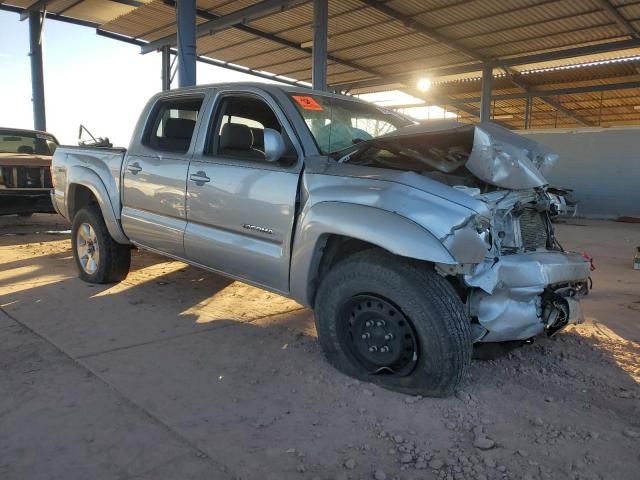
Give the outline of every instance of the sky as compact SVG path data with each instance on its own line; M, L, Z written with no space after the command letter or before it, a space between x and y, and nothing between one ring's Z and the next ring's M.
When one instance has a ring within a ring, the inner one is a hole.
M43 60L47 130L52 133L64 144L77 144L78 125L83 124L96 136L106 136L117 146L128 146L131 133L141 110L150 97L161 89L161 60L159 52L141 55L139 47L97 35L94 29L50 20L45 22L43 44ZM31 129L33 125L30 70L28 21L20 22L17 13L0 11L0 126ZM250 75L197 62L197 84L231 81L268 81ZM384 105L394 101L398 104L408 102L400 93L387 93L364 98ZM444 112L437 107L421 107L407 112L419 118L442 118Z

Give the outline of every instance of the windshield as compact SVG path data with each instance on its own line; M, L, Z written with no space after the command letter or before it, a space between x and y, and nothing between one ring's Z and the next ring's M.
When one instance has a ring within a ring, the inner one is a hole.
M342 150L362 141L372 139L394 131L403 126L411 125L412 122L395 113L371 104L319 95L296 94L290 94L293 101L303 117L322 154L330 154Z
M52 156L58 144L53 136L37 132L30 132L7 130L0 129L0 153L34 154Z

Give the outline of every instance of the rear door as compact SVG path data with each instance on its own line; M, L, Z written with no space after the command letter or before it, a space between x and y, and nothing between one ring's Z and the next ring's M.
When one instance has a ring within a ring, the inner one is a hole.
M180 257L184 256L183 238L186 225L186 182L192 148L192 141L196 136L196 125L204 98L202 94L175 96L161 99L153 106L141 136L141 141L127 154L123 176L123 198L122 225L127 235L134 243L172 255Z
M301 171L301 155L292 130L276 103L269 97L256 92L222 92L217 95L202 151L195 154L190 163L187 185L187 228L185 234L185 252L188 259L205 266L278 291L287 292L289 288L289 262L299 176ZM280 131L288 150L279 162L267 163L264 154L263 135L265 127Z

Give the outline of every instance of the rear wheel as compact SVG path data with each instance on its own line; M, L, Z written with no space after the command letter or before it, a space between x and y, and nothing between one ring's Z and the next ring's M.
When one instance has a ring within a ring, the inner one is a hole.
M378 250L368 250L353 255L334 267L321 282L315 301L316 323L320 342L330 363L346 374L393 390L428 396L446 396L452 394L461 381L470 362L472 347L469 322L460 299L451 285L427 265Z
M74 218L72 228L72 245L73 255L81 279L90 283L113 283L123 280L127 276L130 265L130 247L115 242L108 232L100 211L97 206L88 206L79 210Z

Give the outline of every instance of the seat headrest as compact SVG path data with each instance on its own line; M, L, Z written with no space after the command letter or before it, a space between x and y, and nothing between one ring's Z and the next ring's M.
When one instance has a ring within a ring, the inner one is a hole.
M253 145L253 134L251 130L246 124L225 123L222 129L220 142L220 146L222 149L245 150L250 150Z
M34 154L34 148L28 145L20 145L17 150L17 153L28 154Z
M168 118L165 123L164 132L164 138L181 139L191 139L195 126L195 121L190 119L178 118Z

